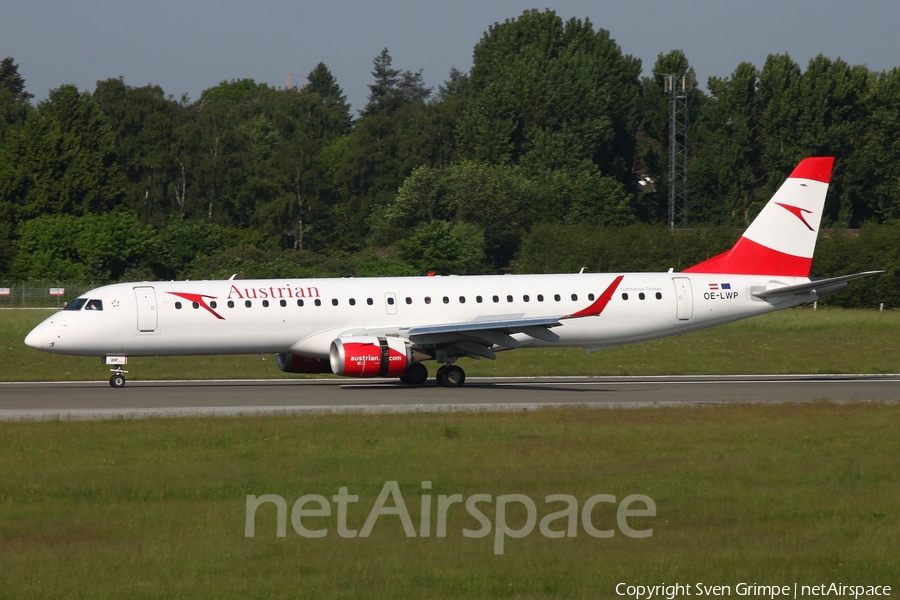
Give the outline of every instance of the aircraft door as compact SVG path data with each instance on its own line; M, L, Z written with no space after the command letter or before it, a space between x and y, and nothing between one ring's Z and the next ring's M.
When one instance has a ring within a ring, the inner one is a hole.
M672 278L675 285L677 307L676 311L678 320L688 320L692 318L693 312L693 303L691 282L689 278L681 277Z
M157 306L154 286L136 286L134 289L137 305L137 327L140 332L155 332L158 326Z
M395 293L385 293L385 306L387 314L397 314L397 308L396 297Z

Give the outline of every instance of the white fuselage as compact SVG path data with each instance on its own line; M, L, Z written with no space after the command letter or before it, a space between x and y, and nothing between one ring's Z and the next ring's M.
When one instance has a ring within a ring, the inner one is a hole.
M77 355L122 356L264 353L287 353L327 359L331 342L337 337L375 330L400 330L412 327L491 320L571 315L590 306L620 274L543 275L199 281L124 283L100 287L80 297L102 302L102 310L61 310L40 324L26 338L27 345L48 352ZM816 300L814 293L774 301L755 298L750 291L808 282L809 278L683 273L625 273L600 315L566 319L551 330L560 337L554 343L519 333L512 336L524 347L573 346L598 349L684 333Z

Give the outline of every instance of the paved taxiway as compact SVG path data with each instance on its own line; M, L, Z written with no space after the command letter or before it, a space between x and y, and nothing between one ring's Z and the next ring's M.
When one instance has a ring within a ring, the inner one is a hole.
M431 383L417 388L385 380L336 380L129 381L124 389L114 389L104 382L0 383L0 420L63 418L67 419L130 418L157 416L220 415L318 412L408 412L525 410L551 406L578 405L613 408L752 402L806 402L820 400L840 402L860 400L900 401L900 375L778 376L470 378L463 388L446 389Z

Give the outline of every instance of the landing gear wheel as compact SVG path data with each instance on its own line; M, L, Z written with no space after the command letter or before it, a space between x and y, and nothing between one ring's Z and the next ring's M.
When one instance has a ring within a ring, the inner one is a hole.
M422 385L428 380L428 372L426 367L420 363L415 363L407 369L405 373L400 378L401 382L408 385Z
M436 376L439 384L444 387L461 387L465 381L465 373L463 369L455 365L446 365L439 369Z
M114 388L124 388L126 381L126 379L124 375L120 373L111 376L109 380L110 386Z

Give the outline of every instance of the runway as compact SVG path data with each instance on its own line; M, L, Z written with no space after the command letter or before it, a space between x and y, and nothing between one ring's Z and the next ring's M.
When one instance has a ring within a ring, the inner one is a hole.
M895 402L900 400L900 375L783 375L771 376L564 377L528 378L470 378L462 388L441 388L432 382L420 387L402 385L393 380L312 379L183 381L131 381L122 389L112 389L107 382L85 382L0 383L0 420L147 418L145 417L359 412L382 413L534 410L547 407L584 406L599 408L631 408L740 403L761 403L865 400Z

